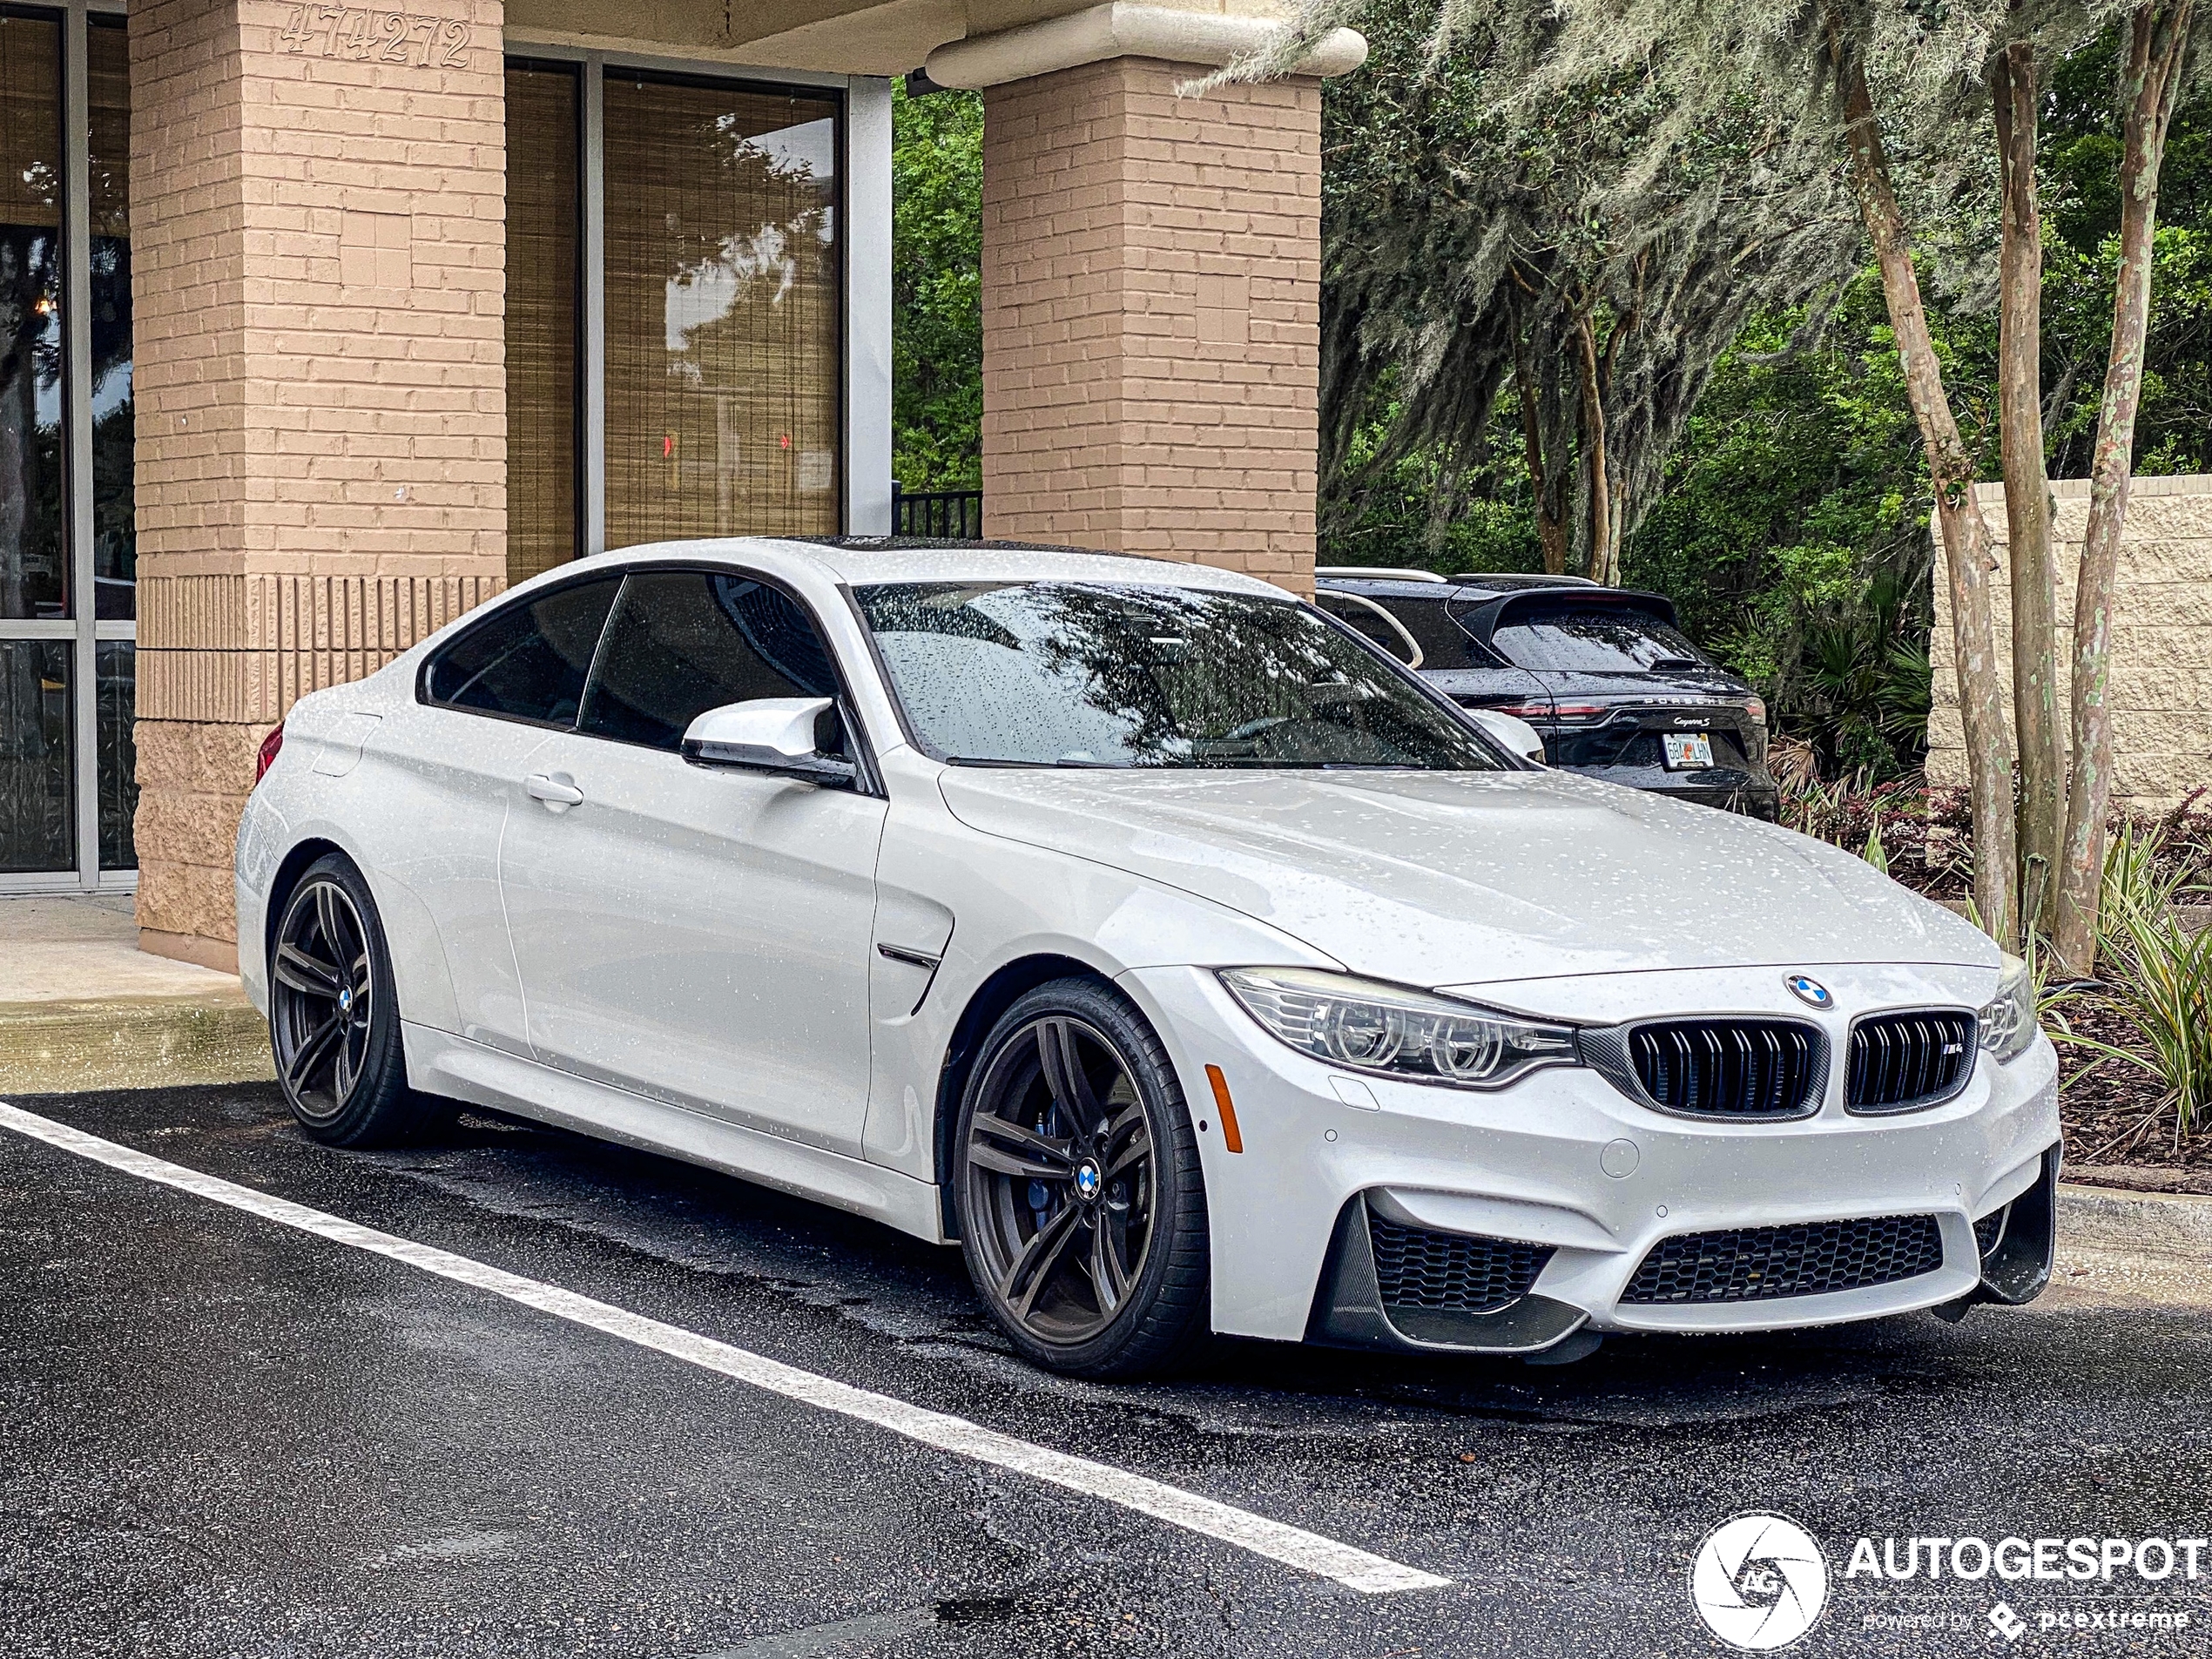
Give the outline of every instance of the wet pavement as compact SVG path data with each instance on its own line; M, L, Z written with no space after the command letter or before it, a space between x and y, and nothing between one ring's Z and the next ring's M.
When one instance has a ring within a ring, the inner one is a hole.
M567 1135L472 1116L437 1145L399 1153L334 1153L300 1136L267 1085L10 1099L12 1103L130 1147L1041 1445L1138 1473L1448 1578L1447 1588L1372 1596L1098 1500L898 1437L497 1298L0 1130L0 1655L15 1656L812 1655L1689 1655L1724 1651L1691 1610L1686 1568L1702 1537L1738 1511L1780 1511L1824 1541L1828 1607L1799 1653L2212 1652L2212 1549L2196 1581L1893 1582L1844 1571L1856 1540L2164 1535L2212 1534L2212 1309L2100 1289L2092 1271L2027 1310L1979 1310L1955 1327L1925 1316L1787 1338L1615 1340L1580 1366L1417 1362L1256 1344L1224 1345L1195 1376L1136 1387L1072 1384L1022 1366L990 1331L955 1254L759 1188ZM2101 1629L2043 1629L2039 1615L2103 1610ZM2010 1643L1988 1622L2000 1599L2027 1621Z

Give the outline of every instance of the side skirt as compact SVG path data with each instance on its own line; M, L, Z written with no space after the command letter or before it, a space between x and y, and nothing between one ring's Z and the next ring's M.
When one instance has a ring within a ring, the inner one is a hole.
M402 1022L408 1077L415 1088L698 1165L867 1217L933 1244L946 1244L938 1187L889 1169L759 1132L583 1078L434 1028Z

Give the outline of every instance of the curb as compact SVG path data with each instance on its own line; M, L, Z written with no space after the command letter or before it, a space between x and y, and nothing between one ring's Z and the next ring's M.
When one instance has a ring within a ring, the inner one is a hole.
M128 1000L0 1003L0 1082L10 1093L58 1093L273 1080L267 1024L240 993L235 999L133 997Z
M2175 1258L2198 1266L2212 1268L2212 1197L2191 1195L2126 1192L2062 1182L2059 1189L2058 1231L2062 1245L2117 1253L2146 1254Z

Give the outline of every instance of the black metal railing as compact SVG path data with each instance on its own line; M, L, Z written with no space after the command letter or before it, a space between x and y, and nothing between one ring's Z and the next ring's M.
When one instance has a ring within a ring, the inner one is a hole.
M980 490L907 491L894 482L892 529L894 536L950 540L977 540L982 537L982 496Z

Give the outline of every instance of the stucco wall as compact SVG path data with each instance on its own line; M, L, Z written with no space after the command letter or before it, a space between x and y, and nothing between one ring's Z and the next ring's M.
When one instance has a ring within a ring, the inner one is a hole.
M2120 804L2153 810L2170 806L2192 790L2212 786L2212 475L2137 477L2131 491L2122 548L2114 624L2113 689L2116 796ZM1928 777L1939 786L1964 787L1966 773L1950 614L1939 536L1932 654L1934 699L1929 731ZM2061 721L2069 705L2066 669L2071 652L2072 593L2087 513L2087 481L2054 481ZM2002 487L1986 483L1979 490L2001 568L1992 582L1999 660L2006 676L2009 720L2009 550Z

